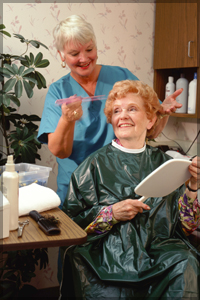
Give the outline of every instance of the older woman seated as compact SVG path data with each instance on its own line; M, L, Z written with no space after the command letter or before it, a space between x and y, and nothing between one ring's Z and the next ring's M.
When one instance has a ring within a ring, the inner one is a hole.
M108 121L112 124L116 138L111 144L105 146L91 155L76 169L72 175L68 192L63 209L68 215L88 233L88 241L84 245L71 247L66 250L64 255L63 276L60 299L67 299L73 297L80 299L139 299L199 299L200 253L190 244L186 235L190 233L200 225L200 205L197 199L197 185L199 184L200 162L199 158L195 157L189 169L191 176L188 186L184 185L165 197L153 198L148 198L145 203L138 201L139 196L135 194L134 189L146 176L162 164L171 158L159 149L146 145L145 140L151 134L159 119L159 101L156 94L152 88L138 81L126 80L115 84L106 101L105 112Z

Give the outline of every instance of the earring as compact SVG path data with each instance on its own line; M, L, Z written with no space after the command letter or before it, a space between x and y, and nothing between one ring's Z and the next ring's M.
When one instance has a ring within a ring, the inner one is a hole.
M62 68L65 68L66 66L66 62L64 61L63 60L61 64Z

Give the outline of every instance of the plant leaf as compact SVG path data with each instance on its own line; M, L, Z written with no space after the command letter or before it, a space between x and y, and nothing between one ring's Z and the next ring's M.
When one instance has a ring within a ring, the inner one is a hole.
M16 82L16 78L12 78L10 79L5 82L3 90L6 92L10 91L12 89Z
M34 140L35 136L33 135L30 136L24 140L22 141L25 143L29 142L30 141Z
M14 74L18 75L16 74L18 74L18 69L17 65L13 63L12 66L12 70L13 68Z
M4 64L4 68L8 69L12 75L15 75L15 73L12 67L13 66L11 66L8 64Z
M9 94L7 94L7 95L13 103L19 107L20 106L20 102L18 98L13 95Z
M47 67L50 63L47 59L45 59L43 60L36 65L34 65L38 68L43 68Z
M31 82L32 82L37 85L37 80L36 79L31 77L27 77L23 76L23 79L27 80Z
M0 67L0 73L4 75L4 76L9 78L10 76L11 78L11 74L12 75L14 74L9 71L11 70L8 70L8 69L4 67L5 68ZM6 75L8 76L5 76Z
M29 41L30 43L31 44L36 48L39 48L39 43L36 41L32 40Z
M7 272L3 275L4 280L5 279L11 277L12 277L12 280L14 280L15 277L16 279L16 275L14 273L16 272L12 270ZM14 275L14 278L13 277Z
M19 38L20 40L24 40L25 42L25 39L22 35L18 34L13 34L15 38Z
M33 65L34 61L34 56L32 52L30 54L30 64Z
M23 140L25 138L28 133L28 128L25 126L23 129Z
M16 131L19 137L20 139L21 137L21 133L22 133L20 129L16 127Z
M30 98L33 96L33 90L30 84L24 80L23 81L24 87L27 95L29 99Z
M20 60L20 62L25 61L27 60L23 57L21 56L12 56L12 58L14 58L16 60Z
M12 95L7 95L10 99L16 106L20 107L20 102L18 98Z
M18 71L18 75L21 76L25 68L24 66L20 66L19 70Z
M11 34L6 31L2 30L0 32L1 33L9 37L11 37Z
M30 63L30 60L28 55L25 55L25 59Z
M40 46L42 46L45 47L48 51L48 47L44 44L38 41L33 41L35 42ZM38 46L38 48L39 48L39 47Z
M35 70L35 75L38 83L37 87L38 85L38 89L45 88L46 88L46 81L42 74L40 72L36 71Z
M28 68L27 71L26 69L22 75L23 77L28 74L29 74L34 71L34 68Z
M2 94L4 95L0 95L0 105L4 104L6 108L7 107L10 105L10 99L8 95L6 94Z
M15 93L17 98L20 98L22 95L23 88L21 80L18 80L16 84L15 85Z
M35 115L29 115L29 116L25 114L24 114L20 116L22 117L20 118L23 118L27 120L28 121L40 121L41 119L39 116Z
M41 59L42 61L43 55L40 51L36 56L34 62L35 67L39 62L40 64Z

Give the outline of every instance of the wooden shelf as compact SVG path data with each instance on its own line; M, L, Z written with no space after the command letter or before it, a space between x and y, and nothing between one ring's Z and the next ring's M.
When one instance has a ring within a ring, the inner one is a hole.
M177 113L173 113L170 115L174 117L189 118L197 118L197 114L191 114Z
M168 81L168 77L170 76L174 77L174 84L180 77L181 73L185 73L185 77L190 82L194 77L194 73L197 72L197 93L196 114L189 114L175 113L171 116L182 118L200 118L200 37L200 1L195 0L191 3L190 1L183 3L175 3L171 0L166 1L157 0L156 5L155 35L154 52L154 88L161 102L165 99L165 87ZM193 41L191 43L190 55L188 55L188 45L189 41Z

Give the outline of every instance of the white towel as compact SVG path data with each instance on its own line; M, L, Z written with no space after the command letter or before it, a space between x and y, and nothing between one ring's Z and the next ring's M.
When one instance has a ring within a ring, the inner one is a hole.
M32 184L19 188L19 216L26 215L28 215L31 210L35 210L39 212L41 212L52 209L59 206L61 202L61 201L58 195L51 189L47 187L42 186L35 183L32 183Z

